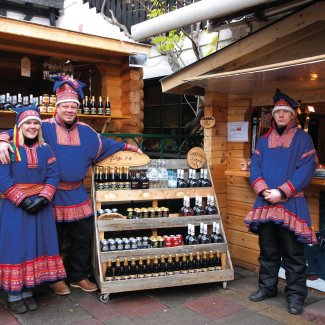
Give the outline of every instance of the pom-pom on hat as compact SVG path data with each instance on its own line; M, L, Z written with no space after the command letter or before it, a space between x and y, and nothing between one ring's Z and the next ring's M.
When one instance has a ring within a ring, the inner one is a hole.
M82 99L84 96L82 89L85 85L85 84L76 79L74 79L68 76L56 76L52 78L55 82L54 86L53 87L53 91L56 92L56 105L57 105L64 102L74 102L80 105L78 98L79 95Z
M285 94L280 91L280 89L276 89L276 92L274 96L273 97L274 107L272 111L272 117L276 111L281 110L285 110L290 111L293 115L299 104L292 98Z
M34 102L32 105L14 108L10 109L16 113L16 124L14 128L13 141L12 146L14 150L14 154L12 158L12 161L17 161L15 162L21 161L21 159L18 148L19 144L18 137L18 130L21 126L24 123L29 120L36 120L40 122L41 124L41 120L40 113Z
M16 108L12 108L10 109L16 113L16 124L17 128L20 128L21 125L27 121L32 119L37 120L41 123L41 119L39 110L38 109L34 102L34 104L27 106L20 107Z

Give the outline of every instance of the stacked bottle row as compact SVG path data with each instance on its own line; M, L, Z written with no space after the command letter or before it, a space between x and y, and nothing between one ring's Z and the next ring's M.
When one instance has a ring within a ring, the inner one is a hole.
M196 170L192 169L189 169L188 174L189 175L187 179L184 178L184 169L177 169L177 177L176 175L176 171L172 169L168 170L164 167L160 167L162 171L157 174L158 176L153 177L151 170L134 171L125 166L109 167L101 167L97 166L95 170L95 188L97 191L108 190L142 189L157 188L184 188L207 187L211 187L212 185L207 175L207 169L200 169L200 177L198 180Z
M221 233L220 232L220 227L219 223L215 222L213 222L212 228L212 233L208 236L207 225L208 224L200 223L200 229L199 234L197 237L195 234L195 226L191 224L188 224L188 233L186 237L185 238L185 245L210 244L208 243L223 243L224 239Z
M186 252L182 254L182 259L177 253L173 257L170 253L167 258L162 254L159 259L157 255L152 259L148 255L145 264L142 257L138 257L138 264L133 256L130 263L126 257L122 264L119 258L117 258L114 264L110 258L108 261L105 277L107 281L115 281L142 278L147 278L163 276L171 276L181 274L195 273L211 271L222 270L222 263L220 251L215 251L217 252L210 251L208 255L206 251L202 253L198 252L194 256L192 252L187 256Z
M207 198L207 202L204 208L203 209L202 202L202 197L200 196L196 196L195 200L195 204L194 208L190 207L190 198L184 195L183 204L179 212L180 217L181 216L185 216L204 215L210 215L217 214L219 213L218 209L215 205L215 201L214 196L208 194Z
M91 96L91 97L86 95L83 101L79 107L78 112L79 114L92 115L111 116L111 107L110 100L108 96L106 98L105 104L103 104L103 100L101 95L100 97L99 95L98 100L95 100L95 96Z

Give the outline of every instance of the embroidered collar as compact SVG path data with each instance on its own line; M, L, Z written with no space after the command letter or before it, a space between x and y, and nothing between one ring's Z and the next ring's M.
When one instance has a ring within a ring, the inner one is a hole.
M274 120L273 123L273 127L274 131L278 134L277 135L281 136L285 134L288 134L291 129L295 127L296 127L296 125L294 121L295 120L291 120L286 127L284 131L280 134L279 135L278 128L279 128L276 124Z
M290 121L287 126L283 134L279 135L279 134L276 129L274 123L272 130L269 134L268 141L268 148L275 148L280 147L289 148L292 142L294 136L298 129L295 124L294 121Z

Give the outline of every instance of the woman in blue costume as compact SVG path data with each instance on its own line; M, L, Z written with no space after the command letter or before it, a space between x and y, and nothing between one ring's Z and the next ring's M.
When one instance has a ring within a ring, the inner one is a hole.
M4 165L0 164L0 191L2 195L0 202L0 288L8 293L9 308L16 313L23 313L29 310L35 310L38 306L33 297L32 288L44 282L52 282L66 278L62 260L59 254L57 235L53 209L50 203L54 195L59 181L59 170L51 148L43 141L42 136L40 115L35 105L15 109L16 113L16 121L14 141L15 152L11 164Z
M316 153L310 135L296 126L296 109L298 105L294 100L277 89L276 93L273 98L274 104L272 115L274 119L273 128L259 140L251 162L250 179L252 187L257 196L254 206L245 219L251 231L259 235L260 256L259 289L249 297L251 301L257 302L277 295L278 273L282 259L285 270L287 283L285 290L288 303L288 311L292 314L301 314L303 310L303 305L307 295L306 276L306 261L304 253L304 243L313 244L317 243L315 234L311 226L309 209L303 191L312 179L318 162Z

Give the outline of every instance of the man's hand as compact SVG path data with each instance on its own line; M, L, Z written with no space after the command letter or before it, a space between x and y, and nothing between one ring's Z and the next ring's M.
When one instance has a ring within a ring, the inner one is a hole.
M41 196L39 196L34 200L33 204L28 207L26 211L30 214L36 214L42 210L49 202L47 199Z
M33 202L29 197L25 197L21 202L19 205L19 207L26 211L28 213L29 213L28 210L28 209L33 203Z
M264 197L269 203L274 204L279 203L277 202L283 201L281 194L281 192L277 189L272 189L268 190L265 190L265 195Z
M6 142L1 141L0 144L0 162L3 164L9 164L10 162L10 152L13 153L14 153L14 151L10 144Z
M130 144L126 143L125 146L124 150L129 151L138 152L136 153L143 154L142 150L137 147L137 146Z

